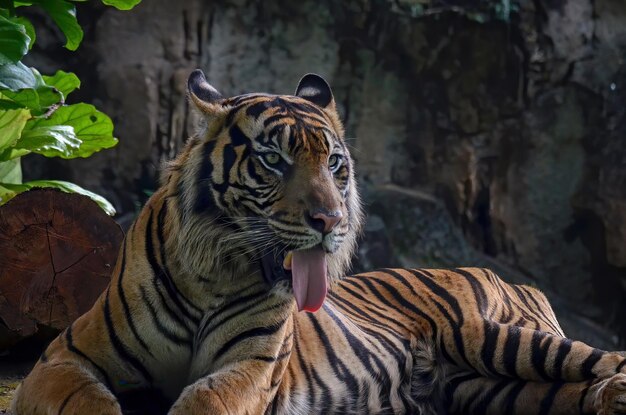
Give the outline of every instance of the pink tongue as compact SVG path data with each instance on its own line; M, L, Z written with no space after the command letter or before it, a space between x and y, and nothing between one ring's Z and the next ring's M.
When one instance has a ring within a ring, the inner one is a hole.
M299 312L304 310L313 312L318 310L322 305L327 293L327 265L324 251L320 247L302 251L293 251L291 270L293 281L293 289Z

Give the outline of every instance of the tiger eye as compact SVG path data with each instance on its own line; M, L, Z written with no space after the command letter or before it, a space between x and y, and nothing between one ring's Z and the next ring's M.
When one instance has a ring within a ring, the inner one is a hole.
M273 153L267 153L263 155L264 161L270 165L274 165L280 162L281 160L281 156L277 153L271 152Z
M328 160L328 164L330 169L333 170L337 169L340 165L341 160L341 156L336 154L332 155L331 155Z

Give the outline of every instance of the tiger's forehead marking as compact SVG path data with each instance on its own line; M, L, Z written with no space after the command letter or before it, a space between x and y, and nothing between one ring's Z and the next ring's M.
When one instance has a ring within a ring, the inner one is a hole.
M341 147L336 141L336 133L333 129L331 121L324 111L308 101L299 97L278 95L260 94L246 94L227 99L223 104L232 107L226 119L226 128L236 124L251 140L254 144L283 152L294 153L304 152L318 154L327 154L337 147Z

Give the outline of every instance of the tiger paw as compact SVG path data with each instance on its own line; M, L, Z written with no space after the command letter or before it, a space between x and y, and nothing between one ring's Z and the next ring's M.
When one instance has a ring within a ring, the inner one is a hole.
M181 394L168 413L168 415L187 415L191 414L198 415L218 415L230 413L224 402L216 391L212 389L207 385L203 385L196 382L196 383L186 387Z
M604 383L598 390L596 398L596 407L598 410L598 415L611 415L626 414L626 374L621 373L613 376L602 383Z

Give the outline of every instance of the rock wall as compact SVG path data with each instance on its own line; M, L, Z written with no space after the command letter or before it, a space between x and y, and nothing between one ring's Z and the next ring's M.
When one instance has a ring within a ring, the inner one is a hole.
M470 2L426 0L275 1L241 0L201 1L144 0L133 12L123 12L92 6L79 7L79 19L86 27L86 41L77 54L58 54L58 32L38 33L46 39L32 61L45 72L60 67L78 72L84 85L78 98L93 102L113 117L120 146L87 160L64 162L32 158L25 168L27 175L70 179L107 196L129 220L156 184L156 173L161 162L175 155L193 125L185 100L185 80L191 69L202 67L211 83L226 95L254 91L291 93L303 73L316 72L329 79L342 112L368 209L369 223L355 268L378 266L443 266L486 265L498 270L505 279L534 284L546 290L569 334L609 349L624 344L626 301L626 75L626 3L620 0L492 1L469 7Z

